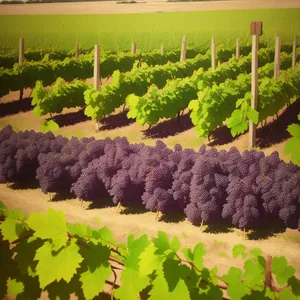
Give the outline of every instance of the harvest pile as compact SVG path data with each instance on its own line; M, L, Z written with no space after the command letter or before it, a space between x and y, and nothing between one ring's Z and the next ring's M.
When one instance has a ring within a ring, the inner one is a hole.
M235 148L228 150L207 149L204 145L197 151L183 148L176 144L173 151L159 140L154 147L142 144L131 144L124 138L97 140L93 138L83 138L79 140L73 137L69 140L61 136L55 137L50 131L45 134L26 131L15 133L9 125L0 132L0 182L21 182L36 178L44 193L56 193L73 192L79 199L97 202L110 195L114 204L120 203L127 208L138 204L153 212L158 211L164 214L183 212L191 224L198 225L203 222L209 225L224 219L237 228L244 229L255 228L272 220L294 229L300 228L300 168L294 164L281 161L276 151L269 156L255 150L240 152Z

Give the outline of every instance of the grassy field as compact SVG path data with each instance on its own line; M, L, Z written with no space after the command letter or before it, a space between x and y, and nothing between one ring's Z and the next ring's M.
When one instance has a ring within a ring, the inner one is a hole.
M86 15L0 15L0 50L4 51L17 48L19 38L24 37L26 48L47 47L54 47L60 49L72 49L77 39L83 48L91 47L96 43L100 43L104 50L129 50L132 39L136 42L139 49L145 51L160 47L163 43L165 49L179 47L183 35L187 34L189 45L208 47L212 35L218 44L222 43L233 47L236 38L240 38L242 43L250 42L250 22L254 20L260 20L264 22L262 40L269 40L273 45L276 35L281 36L283 43L291 43L294 35L300 34L300 9L262 9L256 10L209 11L189 12L150 13L144 14Z

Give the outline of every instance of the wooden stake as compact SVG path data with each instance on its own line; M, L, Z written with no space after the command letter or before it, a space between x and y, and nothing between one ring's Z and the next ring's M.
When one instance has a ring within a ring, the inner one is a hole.
M24 60L24 39L22 38L20 38L19 43L19 65L22 65Z
M116 209L116 213L117 213L121 206L121 203L119 201Z
M281 46L280 37L277 36L276 39L275 51L274 68L274 77L275 79L279 77L280 73L280 48Z
M21 38L19 40L19 65L22 65L24 60L24 40L25 39ZM19 100L21 100L23 99L23 90L22 88L20 89Z
M157 211L156 217L155 220L157 221L158 220L160 211Z
M79 45L77 41L75 48L75 60L78 61L79 57Z
M238 38L236 41L236 60L239 60L240 56L240 43Z
M200 232L202 232L203 228L204 220L203 218L200 225Z
M136 43L132 43L131 50L132 55L136 54Z
M211 66L214 71L216 67L216 47L214 38L212 38L211 45Z
M160 49L160 53L163 57L164 53L164 47L165 46L161 45Z
M183 36L181 50L180 62L184 62L186 60L187 44L187 37L185 36Z
M296 61L296 54L297 40L297 36L295 36L294 39L293 43L293 47L292 62L292 69L295 69Z
M94 49L94 90L98 90L99 86L100 70L100 48L98 44L95 44ZM98 131L100 127L100 124L98 120L96 120L95 125L95 130Z
M252 109L256 110L257 106L258 90L258 50L259 36L257 35L252 35L252 84L251 88L252 92L252 96L251 105ZM251 149L255 147L256 143L256 126L253 122L249 121L249 149Z

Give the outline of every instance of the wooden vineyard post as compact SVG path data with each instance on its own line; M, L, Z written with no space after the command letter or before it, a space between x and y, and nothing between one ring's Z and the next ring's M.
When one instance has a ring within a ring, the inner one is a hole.
M94 90L98 90L99 86L100 76L100 48L98 44L95 44L94 49ZM98 120L96 120L95 125L95 130L98 131L100 127L100 124Z
M293 42L293 46L292 61L292 69L295 69L296 61L296 52L297 42L297 38L295 35Z
M250 33L252 36L252 65L251 72L252 80L251 87L252 97L251 104L251 108L255 110L257 109L258 87L258 55L259 37L262 33L262 22L251 22L250 29ZM249 149L252 149L256 144L256 124L255 124L251 121L249 121Z
M75 60L78 61L79 57L79 45L77 41L75 48Z
M183 36L181 50L180 62L184 62L186 60L187 44L187 37L185 36Z
M216 47L214 38L212 38L211 43L211 66L214 71L216 67Z
M20 38L19 43L19 65L22 65L23 64L24 56L24 39L22 38Z
M164 53L164 49L163 45L161 45L160 49L160 53L163 57Z
M25 39L21 38L19 40L19 65L22 65L24 60L24 40ZM20 92L19 100L22 100L23 96L23 87L22 89L21 87Z
M240 56L240 43L238 38L236 41L236 60L239 60Z
M274 77L275 79L279 77L280 73L280 50L281 46L280 37L277 36L276 38L275 51L274 68Z
M136 43L132 43L131 49L131 53L132 55L136 54Z

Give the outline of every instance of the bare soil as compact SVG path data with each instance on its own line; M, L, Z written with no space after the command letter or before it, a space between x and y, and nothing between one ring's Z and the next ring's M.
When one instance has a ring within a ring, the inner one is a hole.
M126 4L117 4L113 1L89 2L57 3L31 4L1 5L0 15L32 15L36 14L40 15L45 14L117 14L140 13L167 12L188 11L226 10L253 9L284 8L300 8L300 0L251 0L229 1L189 2L168 2L165 0L147 0L146 3ZM135 0L138 2L145 2L143 1Z

